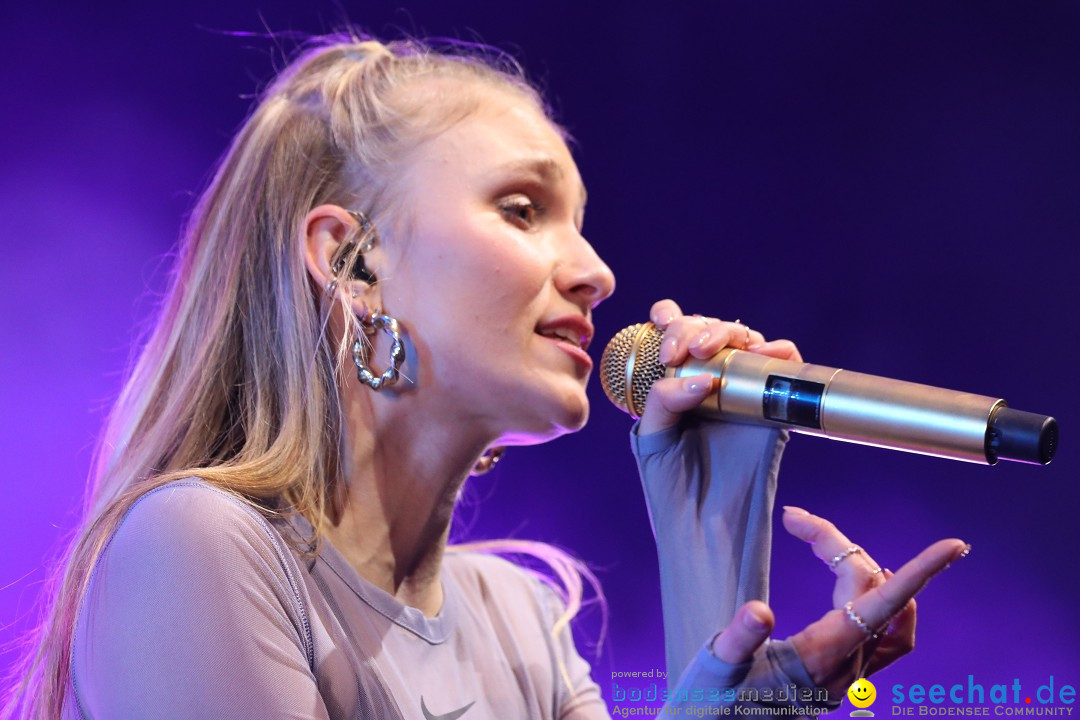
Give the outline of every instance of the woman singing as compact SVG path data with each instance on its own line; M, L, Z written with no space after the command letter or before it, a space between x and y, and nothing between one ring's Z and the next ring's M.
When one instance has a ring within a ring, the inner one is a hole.
M554 549L517 542L509 547L543 557L563 582L561 594L516 565L479 549L446 546L454 506L467 477L490 468L506 446L540 443L581 428L587 420L593 311L614 289L614 276L581 234L586 192L561 130L534 89L508 64L471 51L335 37L311 44L268 88L233 142L193 213L161 315L116 405L99 452L86 519L58 582L53 606L3 714L39 718L606 718L609 713L566 624L581 602L581 566ZM765 603L773 494L783 432L683 418L710 390L701 377L658 382L633 436L660 551L669 672L689 699L719 705L711 690L786 686L825 687L832 699L795 701L806 713L835 702L852 681L912 649L915 592L966 549L960 540L940 541L892 576L823 519L789 508L783 522L838 573L833 610L787 641L766 642L774 619ZM662 361L711 356L726 346L797 360L793 343L766 340L741 324L682 314L673 301L652 308L652 320L665 329Z

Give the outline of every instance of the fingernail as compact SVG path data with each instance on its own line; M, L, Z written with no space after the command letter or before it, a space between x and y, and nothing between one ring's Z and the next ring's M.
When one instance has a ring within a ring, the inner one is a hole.
M964 548L961 551L957 557L959 558L963 558L967 557L970 553L972 548L971 544L965 544Z
M746 613L744 617L744 623L747 628L753 631L759 632L767 628L767 623L755 613L751 611Z
M801 508L794 506L783 506L784 512L789 512L795 515L802 515L807 516L811 514L807 511Z
M763 346L763 343L753 343L744 348L748 351L755 352Z
M653 322L658 326L665 327L673 321L675 317L674 312L670 310L660 311Z
M708 375L700 375L684 379L683 386L684 391L691 394L702 394L711 389L712 382L713 378Z
M676 337L672 336L663 341L658 358L661 364L667 364L675 357L678 349L678 340Z
M690 343L689 347L695 349L700 347L706 343L711 337L711 332L705 331L699 335Z

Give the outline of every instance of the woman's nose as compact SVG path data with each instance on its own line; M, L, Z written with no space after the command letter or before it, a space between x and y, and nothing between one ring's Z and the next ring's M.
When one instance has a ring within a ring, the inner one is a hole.
M556 282L560 291L581 299L585 307L593 308L611 295L615 287L615 278L613 272L603 261L584 237L577 233L572 248L565 248L570 257L565 257Z

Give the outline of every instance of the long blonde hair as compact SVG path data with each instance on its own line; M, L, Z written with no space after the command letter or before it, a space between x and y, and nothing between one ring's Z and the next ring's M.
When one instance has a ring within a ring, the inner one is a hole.
M346 492L340 466L343 421L338 379L342 368L342 338L326 337L328 307L306 273L299 243L306 214L321 203L334 203L371 212L376 222L393 222L394 166L410 148L473 111L477 98L469 88L492 86L527 97L550 118L545 105L511 60L462 44L438 50L414 40L385 44L352 36L333 36L310 42L265 91L233 141L190 218L160 316L117 401L97 452L83 523L51 585L52 604L13 675L14 683L0 716L59 718L68 694L74 625L95 563L131 505L149 490L181 477L196 476L264 509L283 502L307 517L318 534L342 512ZM427 103L400 88L426 78L460 80L461 90ZM582 594L570 578L568 608L575 610ZM570 576L582 567L571 561Z

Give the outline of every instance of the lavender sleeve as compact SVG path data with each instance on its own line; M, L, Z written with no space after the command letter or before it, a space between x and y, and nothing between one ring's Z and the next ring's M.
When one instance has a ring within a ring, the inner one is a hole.
M157 718L224 717L323 719L329 717L312 670L313 647L303 588L292 556L257 511L204 484L169 484L140 498L128 513L97 563L78 620L71 661L74 703L69 704L66 718L152 717Z
M787 687L812 688L812 681L797 653L788 641L771 641L762 646L750 661L737 666L726 663L711 654L712 638L730 623L737 608L751 600L767 601L772 536L771 523L780 459L788 438L785 430L715 422L687 416L679 426L648 435L640 435L636 423L631 433L631 445L637 460L658 552L668 674L674 698L687 698L698 689L707 701L711 689L754 690L759 698ZM720 696L731 703L731 694ZM779 698L777 704L793 704Z
M753 598L767 602L771 543L771 519L780 460L787 437L785 431L746 425L724 424L687 417L680 426L642 436L634 425L631 435L632 447L637 459L658 551L669 678L677 678L696 655L703 642L728 625L737 608Z

